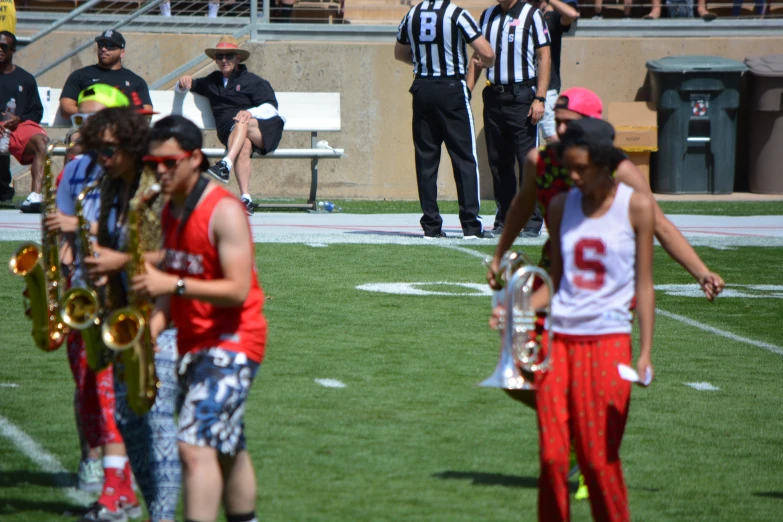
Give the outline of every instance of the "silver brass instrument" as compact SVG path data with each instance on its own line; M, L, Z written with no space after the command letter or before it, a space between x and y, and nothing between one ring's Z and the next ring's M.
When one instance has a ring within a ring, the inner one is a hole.
M545 327L547 331L553 293L553 286L549 274L542 268L528 264L523 264L524 255L517 253L507 253L501 263L502 272L499 276L505 284L502 296L499 303L504 306L505 312L501 317L499 328L501 339L501 345L498 363L493 374L479 385L509 390L535 390L534 377L535 372L545 372L550 368L551 348L551 335L547 335L546 357L542 360L541 346L536 334L536 326L537 314L544 314L546 318ZM532 300L535 278L539 278L548 289L549 295L546 307L538 309L533 308Z
M41 214L42 244L26 243L19 247L9 262L9 270L13 274L24 278L26 286L23 295L29 303L26 313L32 321L32 336L37 347L43 351L50 352L58 349L66 339L69 330L60 318L60 292L61 288L60 265L57 231L51 231L46 228L45 221L47 214L56 212L56 192L53 187L54 179L51 156L55 143L47 145L43 184L43 208Z
M101 370L108 366L111 356L103 342L101 334L101 327L103 312L101 301L95 288L91 287L86 273L84 279L88 287L73 287L64 294L61 303L61 315L64 323L73 329L80 330L84 343L88 366L95 371ZM90 223L84 218L84 202L88 194L99 186L100 179L87 185L77 197L75 204L75 214L78 220L77 235L82 259L94 256L90 237Z

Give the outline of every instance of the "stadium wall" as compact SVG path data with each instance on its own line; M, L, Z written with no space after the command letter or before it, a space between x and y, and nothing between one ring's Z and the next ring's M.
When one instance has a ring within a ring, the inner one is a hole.
M393 59L393 43L246 42L244 46L251 52L247 68L269 80L277 91L342 92L342 132L322 135L332 146L344 148L348 156L340 160L320 161L319 198L382 199L417 199L411 130L410 69ZM779 53L783 43L782 36L751 38L569 38L564 41L562 69L564 87L579 85L595 90L605 102L647 100L645 61L671 55L715 55L740 60L747 56ZM194 57L198 50L214 43L216 36L126 33L128 48L125 64L151 83ZM255 163L250 192L259 197L305 197L309 186L309 160L260 160ZM19 52L16 63L33 72L67 49L84 42L84 33L57 32ZM486 160L482 119L481 84L471 102L476 126L482 198L492 200L492 184ZM93 47L39 78L39 85L61 87L70 71L95 62ZM444 149L439 186L442 199L456 199L450 163ZM280 148L309 147L309 136L303 133L290 133L283 136ZM206 59L190 74L201 75L213 69ZM207 146L218 145L213 133L207 133Z

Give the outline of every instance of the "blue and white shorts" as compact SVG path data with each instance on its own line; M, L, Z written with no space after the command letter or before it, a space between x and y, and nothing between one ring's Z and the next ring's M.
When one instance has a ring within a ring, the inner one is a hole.
M244 353L228 351L221 348L210 348L185 355L180 362L179 378L180 397L178 403L178 440L191 445L212 447L222 454L233 455L245 449L244 422L245 403L251 386L260 364L248 359Z

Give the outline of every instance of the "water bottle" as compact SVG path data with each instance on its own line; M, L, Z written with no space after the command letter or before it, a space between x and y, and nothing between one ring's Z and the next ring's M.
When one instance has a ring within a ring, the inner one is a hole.
M318 206L319 210L330 213L335 212L339 212L342 210L341 207L336 206L330 201L319 201Z
M7 154L10 143L10 132L4 129L3 130L3 134L0 138L0 154ZM11 116L15 114L16 106L15 98L11 98L8 102L6 108L3 118L4 122L10 119Z

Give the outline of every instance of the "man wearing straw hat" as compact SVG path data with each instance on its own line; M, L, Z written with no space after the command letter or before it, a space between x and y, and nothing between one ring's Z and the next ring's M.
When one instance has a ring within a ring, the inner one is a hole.
M231 170L234 169L243 203L249 216L253 213L252 199L248 191L251 167L250 157L254 151L263 155L275 150L280 142L285 121L278 112L278 105L275 93L269 82L248 71L243 63L250 55L249 51L240 48L236 39L231 36L223 36L215 47L205 49L205 54L215 60L218 70L205 77L194 79L190 76L184 76L178 81L175 91L184 92L188 90L208 98L216 124L218 140L226 147L226 156L206 172L221 183L228 183Z

